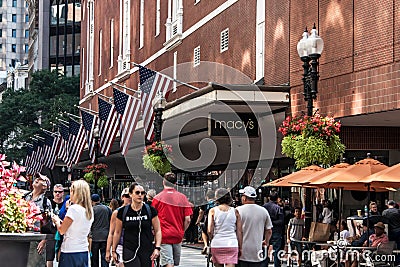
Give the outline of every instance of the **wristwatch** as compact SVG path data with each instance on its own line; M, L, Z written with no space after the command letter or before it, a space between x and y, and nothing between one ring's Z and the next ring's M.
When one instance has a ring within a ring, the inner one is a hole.
M159 251L161 250L161 247L157 246L154 248Z

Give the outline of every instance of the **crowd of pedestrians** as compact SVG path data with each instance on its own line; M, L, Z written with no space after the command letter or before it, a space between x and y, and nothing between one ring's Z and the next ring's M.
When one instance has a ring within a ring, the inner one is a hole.
M196 211L185 195L175 190L176 178L173 173L167 173L164 177L162 191L158 194L152 189L146 192L141 184L135 183L121 192L121 208L117 200L111 201L109 206L102 204L100 196L96 194L91 195L88 183L83 180L74 181L70 187L69 194L64 198L64 188L60 183L53 186L53 196L49 198L45 194L51 187L50 180L45 176L38 174L33 182L33 190L24 196L26 200L34 202L44 212L50 212L57 231L54 238L39 242L36 250L40 254L46 252L46 266L53 266L53 262L56 258L60 267L87 266L98 267L118 266L135 267L153 267L155 262L167 267L179 266L180 262L182 242L190 225L200 227L204 244L203 254L210 254L214 266L265 267L271 262L277 267L281 266L281 255L277 254L284 249L285 242L294 251L301 255L303 248L301 240L305 240L303 212L300 207L296 207L290 219L286 219L283 206L276 191L271 191L267 202L263 206L256 204L257 194L255 188L248 186L240 190L236 202L242 205L234 205L229 189L221 188L206 193L206 203ZM386 219L389 231L385 234L385 225L381 222L373 223L368 230L368 223L363 223L364 231L361 236L351 237L346 221L335 222L340 232L340 238L348 241L349 245L357 247L368 246L377 246L382 243L393 241L400 247L400 212L396 203L392 200L387 203L388 207L380 215L376 202L370 202L369 209L371 216L380 216ZM320 222L334 223L334 211L328 201L324 200L320 218ZM358 261L346 261L346 266L356 266ZM302 257L297 257L297 266L302 265ZM39 232L41 225L38 221L34 227ZM269 246L273 251L268 251Z

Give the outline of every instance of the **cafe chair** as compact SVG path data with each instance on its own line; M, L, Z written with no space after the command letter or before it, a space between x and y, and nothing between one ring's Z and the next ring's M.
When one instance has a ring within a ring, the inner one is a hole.
M382 243L378 245L377 250L372 253L371 254L366 260L365 262L360 263L361 266L372 267L393 267L395 262L395 256L393 253L396 247L396 242L394 241L390 241L387 243Z

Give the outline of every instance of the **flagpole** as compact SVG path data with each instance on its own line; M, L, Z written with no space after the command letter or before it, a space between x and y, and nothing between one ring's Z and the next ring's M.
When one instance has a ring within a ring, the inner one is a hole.
M92 93L97 94L102 97L108 99L109 102L113 102L113 97L110 97L102 94L98 92L94 92Z
M63 126L68 126L69 122L66 121L62 119L56 117L56 119L61 123L65 125Z
M40 128L41 130L51 135L56 135L56 133L49 131L43 128Z
M93 110L82 107L78 105L74 105L74 107L76 107L81 110L84 111L95 114L96 115L99 113Z
M118 84L114 82L110 81L109 83L112 85L115 85L130 91L136 93L140 93L140 90L135 90L124 85Z
M166 75L157 71L153 70L153 71L158 73L163 76L175 82L179 83L195 90L200 90L200 88L194 86L189 84L176 79ZM141 65L134 62L130 62L133 64L137 67L141 66Z
M81 117L67 112L65 111L64 110L63 114L67 114L68 116L73 117L80 119L81 119Z
M42 140L44 140L46 139L36 134L35 136L34 134L34 137Z

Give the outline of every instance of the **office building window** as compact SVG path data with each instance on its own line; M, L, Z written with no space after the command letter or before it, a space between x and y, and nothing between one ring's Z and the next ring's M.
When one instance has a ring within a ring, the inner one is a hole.
M28 23L29 21L29 16L27 13L25 16L25 22Z
M2 44L0 44L0 52L3 52Z
M2 14L0 14L0 22L2 22Z
M25 44L25 53L28 54L29 49L29 45L27 44Z
M16 36L17 34L16 33L16 29L12 29L12 37L14 38L18 37Z
M3 4L3 1L1 0L0 1L0 8Z
M25 30L25 38L29 38L29 30Z
M0 29L0 37L2 37L2 29Z
M17 0L12 0L12 7L17 7Z
M12 22L17 22L17 15L16 14L12 14Z
M12 44L11 51L14 53L16 53L16 44Z

